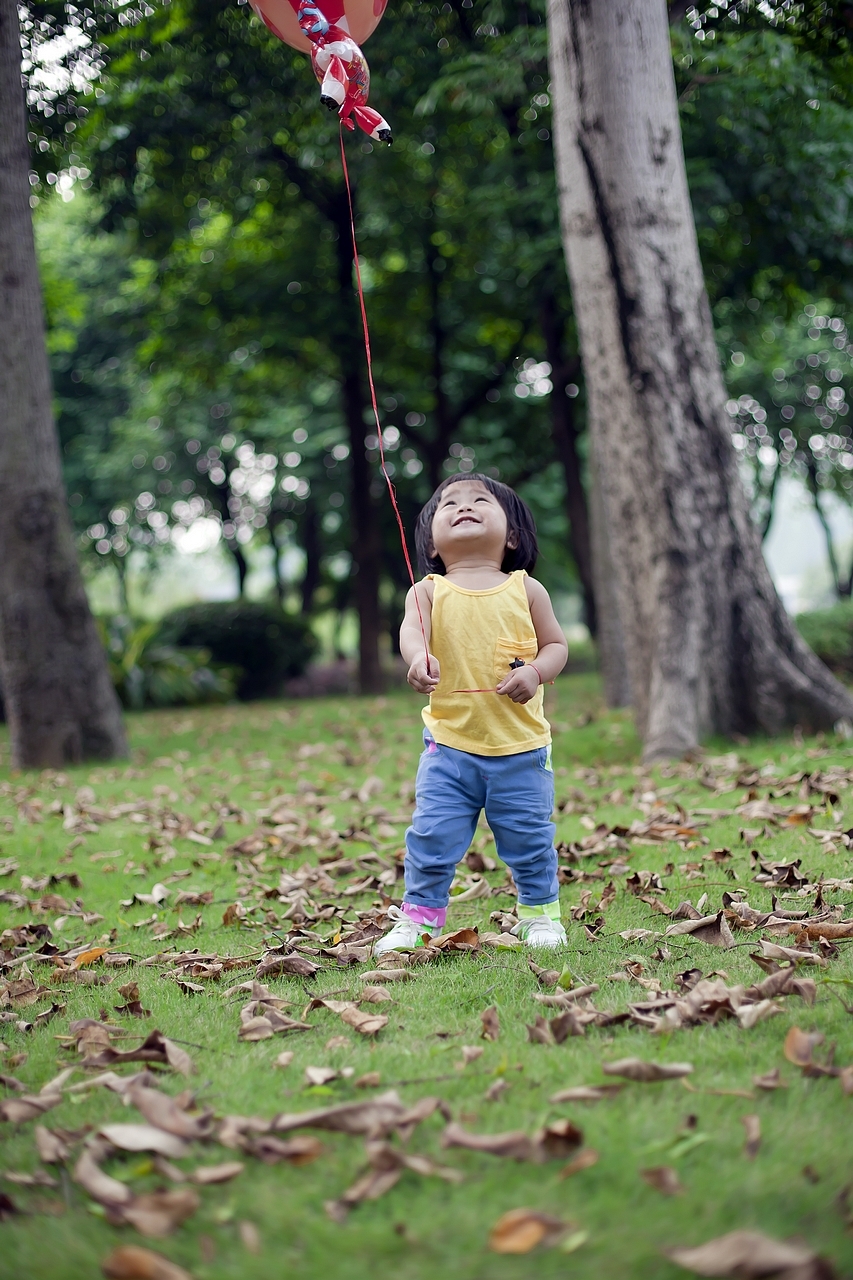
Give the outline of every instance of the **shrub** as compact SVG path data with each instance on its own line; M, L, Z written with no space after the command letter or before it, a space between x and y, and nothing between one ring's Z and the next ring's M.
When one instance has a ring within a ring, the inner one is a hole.
M160 640L175 646L204 646L212 655L214 660L243 668L237 687L237 696L244 700L280 695L284 681L302 673L316 649L316 641L306 621L302 617L286 614L276 607L252 602L237 601L193 605L176 610L162 619Z
M212 663L209 650L202 648L179 648L161 643L159 623L135 623L125 619L114 618L109 620L99 619L98 625L107 655L111 679L122 703L126 708L139 709L148 706L171 706L228 701L234 696L239 671Z
M821 660L837 672L853 673L853 601L847 600L838 603L829 608L799 615L796 621L800 633Z

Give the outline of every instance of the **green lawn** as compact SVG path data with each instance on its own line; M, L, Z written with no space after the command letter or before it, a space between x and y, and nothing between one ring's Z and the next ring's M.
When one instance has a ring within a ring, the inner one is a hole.
M113 1226L67 1171L56 1171L56 1189L0 1182L20 1212L0 1222L0 1276L84 1280L117 1243L142 1243L160 1251L202 1280L224 1277L359 1280L382 1273L418 1280L439 1275L478 1280L529 1277L675 1277L683 1274L661 1252L748 1226L782 1238L799 1234L845 1274L853 1270L853 1242L839 1195L850 1181L851 1107L837 1077L805 1077L782 1056L788 1029L821 1030L840 1068L853 1064L853 993L824 979L853 981L848 942L841 940L826 967L801 970L819 982L814 1008L792 994L779 1002L781 1012L746 1031L733 1018L662 1034L633 1023L593 1028L556 1046L529 1042L525 1024L555 1011L533 1003L539 987L524 953L487 947L414 966L415 980L388 984L395 1002L363 1007L390 1016L376 1040L361 1036L325 1007L306 1014L314 1029L249 1044L237 1039L243 996L222 993L254 975L252 967L226 974L192 996L179 989L167 960L149 967L134 962L171 948L227 957L258 955L291 927L274 890L281 874L335 855L352 859L375 850L388 861L400 850L419 748L419 699L402 691L380 699L258 704L129 716L132 761L37 775L10 772L5 741L0 778L0 860L19 864L0 880L0 893L25 895L27 906L0 902L0 930L46 922L60 951L88 943L136 958L128 968L91 967L113 985L52 984L51 964L30 964L48 994L27 1008L0 1002L0 1011L30 1020L57 999L67 1008L31 1032L0 1023L0 1069L35 1092L65 1066L78 1066L70 1086L93 1076L61 1039L74 1019L104 1015L134 1034L116 1047L133 1046L154 1027L184 1044L195 1062L198 1103L217 1113L264 1117L373 1096L353 1080L373 1071L409 1105L430 1093L444 1100L455 1121L474 1133L535 1129L569 1117L601 1159L572 1178L559 1177L566 1160L526 1164L439 1145L445 1121L437 1112L416 1129L407 1148L463 1173L459 1184L407 1173L384 1198L358 1206L340 1226L323 1209L355 1181L365 1164L364 1138L320 1132L323 1153L314 1163L269 1165L212 1143L175 1162L184 1170L240 1157L246 1169L231 1183L200 1188L199 1211L165 1240L145 1240L130 1226ZM815 793L810 821L785 827L738 814L700 817L702 841L638 843L570 864L604 878L564 885L562 898L575 983L599 982L596 1008L615 1011L651 996L639 982L610 979L633 960L635 974L671 990L676 974L692 968L749 986L765 976L750 958L763 932L734 930L735 947L719 949L689 937L622 939L620 932L640 928L661 934L671 921L627 890L625 868L607 871L614 859L660 875L669 908L709 895L702 915L719 909L724 891L744 890L752 908L770 910L771 887L752 879L750 848L772 861L799 859L809 881L850 876L851 856L840 840L829 853L807 828L845 829L853 815L845 779L833 807ZM703 762L650 772L642 768L629 716L603 710L595 676L564 677L548 694L554 739L560 841L580 841L598 821L610 826L646 820L657 798L667 810L734 809L752 797L782 808L804 803L799 775L853 769L853 751L835 739L712 744ZM589 1237L570 1257L558 1247L518 1258L488 1251L488 1233L501 1214L518 1207L536 1208L571 1223ZM550 1104L555 1090L605 1080L600 1064L630 1056L695 1065L688 1083L630 1084L600 1103ZM268 984L298 1019L311 994L357 997L366 964L345 967L323 956L314 979L272 978ZM70 1092L40 1123L65 1130L141 1119L115 1092ZM283 846L235 856L227 847L265 829L255 814L283 795L296 818ZM2 1170L32 1173L39 1168L32 1122L0 1125ZM381 902L380 890L342 894L370 865L339 875L333 890L309 890L315 908L346 907L349 919ZM112 1159L107 1168L139 1193L169 1185L143 1154ZM497 929L488 914L514 905L506 893L453 906L447 926ZM596 937L568 917L589 889L593 908L610 878L617 891ZM640 1169L675 1166L684 1192L668 1199L641 1179ZM353 1068L354 1075L321 1087L305 1087L308 1065ZM134 980L149 1018L120 1015L118 986ZM758 1114L763 1138L756 1159L744 1155L744 1115ZM158 882L172 891L166 905L120 904ZM496 1044L479 1039L482 1010L495 1005L502 1031ZM56 904L38 905L47 892L104 918L88 925ZM787 1089L753 1090L752 1076L779 1067ZM779 908L813 908L814 898L783 886ZM209 906L172 906L179 891L213 891ZM825 901L852 917L850 886L823 892ZM192 923L199 912L204 922L195 933L160 940L157 929ZM38 886L38 876L76 871L81 883ZM305 927L330 940L342 924L330 918ZM249 915L226 928L222 913L238 899ZM164 1071L160 1087L177 1094L188 1081ZM182 816L201 826L201 844L180 833ZM510 1087L494 1102L483 1095L502 1073ZM460 1071L463 1045L484 1047L483 1054ZM255 1225L260 1247L246 1248L246 1222ZM272 1065L283 1049L295 1055L285 1070ZM506 883L501 865L486 877L494 887ZM484 830L474 845L493 853ZM728 847L732 858L706 857Z

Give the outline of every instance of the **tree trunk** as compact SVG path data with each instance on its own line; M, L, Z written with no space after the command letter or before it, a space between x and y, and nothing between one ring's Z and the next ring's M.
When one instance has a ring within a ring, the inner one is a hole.
M549 13L554 127L563 236L584 361L594 453L600 476L633 701L647 759L682 756L694 750L704 734L760 730L774 734L791 722L815 729L853 715L853 699L803 643L781 605L763 560L758 533L749 516L731 440L722 379L688 194L664 0L551 0Z
M382 566L382 539L373 487L374 474L366 452L365 441L367 430L364 413L369 407L362 373L364 357L361 342L361 323L353 291L353 259L349 210L345 196L342 192L335 208L337 235L338 280L341 324L337 343L342 375L342 397L344 414L349 436L351 470L352 553L355 601L359 622L359 691L364 694L381 692L384 686L379 647L382 626L379 596Z
M65 500L58 441L52 414L52 390L44 337L44 322L29 203L29 158L16 0L0 0L0 674L11 739L13 763L19 767L58 767L90 757L105 759L127 753L119 706L83 586Z
M577 360L567 361L563 349L564 324L563 317L559 315L553 293L546 292L540 302L540 324L545 342L547 359L551 366L553 388L550 399L552 436L556 452L564 473L566 507L569 523L569 543L581 584L586 625L594 637L598 628L593 577L589 514L578 447L578 433L572 401L566 396L566 388L577 372Z
M590 455L590 475L589 496L591 559L597 611L596 647L606 703L611 708L627 707L632 701L630 680L617 584L611 552L609 532L610 525L605 508L605 499L600 478L600 471L593 446Z
M321 557L320 520L316 502L313 495L307 498L301 524L301 534L302 544L305 555L305 570L301 586L302 610L304 614L309 614L313 611L315 595L321 580Z

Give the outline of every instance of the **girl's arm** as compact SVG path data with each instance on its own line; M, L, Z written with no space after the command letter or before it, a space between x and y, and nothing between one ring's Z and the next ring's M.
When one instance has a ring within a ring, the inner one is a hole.
M404 660L409 666L407 681L417 692L430 694L437 685L440 677L439 663L436 658L430 653L428 668L424 642L424 633L428 647L431 634L431 611L433 592L432 583L425 581L410 589L406 598L404 619L400 631L400 652ZM421 617L423 621L423 634L421 628ZM420 616L417 610L420 603Z
M533 662L515 670L497 686L496 692L507 696L516 703L527 703L535 694L539 684L551 682L562 670L568 657L568 646L561 627L556 618L547 590L537 581L528 577L525 582L530 610L539 648L537 655Z

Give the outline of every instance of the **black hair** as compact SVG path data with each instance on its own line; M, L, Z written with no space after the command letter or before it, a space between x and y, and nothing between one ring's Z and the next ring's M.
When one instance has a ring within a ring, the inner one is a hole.
M516 545L506 547L501 569L507 573L516 570L533 571L538 555L535 520L528 506L509 486L486 475L474 472L451 475L440 484L419 514L415 530L415 542L419 569L424 575L447 572L444 563L434 550L432 539L432 523L442 495L450 485L463 481L476 481L483 485L499 502L507 517L507 531Z

